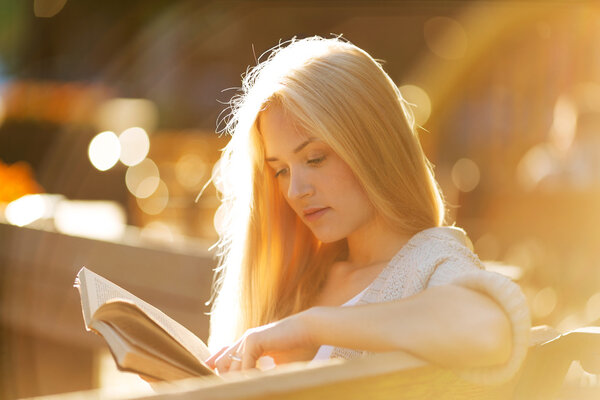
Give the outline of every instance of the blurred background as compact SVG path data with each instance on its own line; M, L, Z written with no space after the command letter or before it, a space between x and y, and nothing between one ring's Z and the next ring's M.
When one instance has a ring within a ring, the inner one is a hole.
M465 228L486 266L517 280L528 297L534 324L549 324L562 331L600 322L600 3L593 1L225 1L159 0L145 1L1 0L0 9L0 395L5 399L97 388L114 391L124 374L117 373L102 341L84 330L77 292L71 287L76 273L83 264L158 306L204 339L208 333L206 312L214 263L209 247L216 241L215 212L219 203L212 185L197 200L228 137L218 135L228 100L238 92L241 76L268 48L293 37L340 34L378 59L414 107L422 141L450 207L449 222ZM599 384L596 377L577 370L568 372L573 387ZM127 388L139 382L132 376Z

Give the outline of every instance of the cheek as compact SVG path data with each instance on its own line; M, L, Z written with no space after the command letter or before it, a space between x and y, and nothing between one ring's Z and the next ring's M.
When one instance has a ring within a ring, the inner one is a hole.
M287 203L289 204L289 200L287 195L288 193L288 183L283 180L279 180L275 179L275 183L277 190L280 194L282 198L284 198Z
M371 205L365 192L355 175L346 164L340 161L340 163L322 183L329 193L336 196L337 200L341 202L347 206L355 209L355 211L363 211L365 208L370 209Z

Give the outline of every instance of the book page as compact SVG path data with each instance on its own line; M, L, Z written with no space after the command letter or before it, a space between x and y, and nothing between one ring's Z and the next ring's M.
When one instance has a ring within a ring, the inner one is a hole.
M89 329L91 318L96 310L103 304L112 299L122 298L130 300L134 303L166 332L190 352L195 357L203 363L203 362L210 357L210 352L204 342L186 328L172 319L155 307L133 295L129 292L108 280L83 267L78 274L76 282L76 287L79 282L79 288L82 300L82 306L86 327Z

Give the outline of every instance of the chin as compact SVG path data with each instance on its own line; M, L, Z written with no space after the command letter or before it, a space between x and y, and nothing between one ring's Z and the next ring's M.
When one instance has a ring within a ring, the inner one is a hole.
M317 230L312 230L313 233L316 238L320 241L324 243L331 243L336 242L345 238L348 235L344 235L338 232L325 232Z

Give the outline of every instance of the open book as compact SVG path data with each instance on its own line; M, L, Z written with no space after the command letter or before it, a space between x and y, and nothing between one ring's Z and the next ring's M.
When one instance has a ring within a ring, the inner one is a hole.
M81 299L83 316L86 329L100 334L107 343L119 369L136 373L159 380L173 380L203 375L216 374L203 362L210 357L210 352L201 339L159 310L106 279L83 267L78 273L75 284L79 291Z

